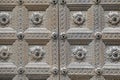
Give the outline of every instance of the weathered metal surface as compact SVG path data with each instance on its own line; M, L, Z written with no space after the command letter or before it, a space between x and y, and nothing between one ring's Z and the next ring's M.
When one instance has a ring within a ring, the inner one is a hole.
M85 80L118 80L120 75L120 40L120 1L118 0L0 0L0 80L10 80L8 79L15 80L80 80L78 79Z
M65 68L67 71L67 75L60 75L60 79L63 80L80 80L78 79L84 80L115 80L119 79L119 75L120 71L118 66L120 65L119 60L119 44L120 44L119 40L119 36L120 19L119 14L120 16L120 9L117 7L120 7L120 1L118 0L66 0L66 4L62 5L61 3L59 6L59 27L60 33L64 32L67 36L66 35L67 38L63 40L59 40L60 50L60 69ZM113 76L112 79L109 78L109 76Z
M52 76L54 75L51 72L51 70L55 67L59 68L58 67L58 39L52 39L52 33L55 32L58 34L58 5L57 3L55 4L50 3L50 0L0 0L0 47L0 80L8 79L15 80L31 80L42 79L59 80L59 75Z

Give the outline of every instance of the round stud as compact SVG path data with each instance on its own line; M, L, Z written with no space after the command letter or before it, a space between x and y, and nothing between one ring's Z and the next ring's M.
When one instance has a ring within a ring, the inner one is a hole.
M31 54L34 59L42 59L44 57L45 53L45 51L41 48L43 47L37 46L33 47L31 49Z
M64 66L62 69L61 67L61 74L63 75L67 75L68 71Z
M66 33L64 32L63 31L60 35L60 39L63 40L65 40L67 37Z
M82 25L85 21L85 17L83 16L82 12L78 12L78 13L73 14L73 19L74 23L78 25Z
M18 0L18 4L21 5L25 2L22 0Z
M41 24L43 20L43 16L38 12L34 12L36 13L33 13L31 19L32 23L36 25Z
M78 47L74 49L73 52L75 58L79 60L83 60L85 58L87 51L85 48L81 47Z
M9 50L10 49L6 46L2 46L0 49L0 58L5 59L3 60L8 59L9 55L10 55Z
M23 40L24 36L24 33L23 32L19 32L17 33L17 37L19 40Z
M100 32L96 32L95 34L95 38L99 40L100 39L102 38L102 33Z
M55 32L53 32L51 36L52 39L56 40L58 37L57 33Z
M10 21L10 15L8 13L2 12L4 13L0 13L0 23L1 25L5 25L9 23Z
M58 68L57 67L53 67L51 71L51 72L53 75L57 75L58 73Z
M19 67L17 71L19 75L20 74L24 74L25 73L25 69L23 67Z
M61 5L67 4L66 3L66 1L65 0L61 0Z
M103 71L102 69L98 67L98 68L95 69L96 76L97 75L102 75Z
M56 3L57 5L58 0L51 0L50 3L55 5Z
M93 0L93 2L96 4L98 4L102 1L100 0Z

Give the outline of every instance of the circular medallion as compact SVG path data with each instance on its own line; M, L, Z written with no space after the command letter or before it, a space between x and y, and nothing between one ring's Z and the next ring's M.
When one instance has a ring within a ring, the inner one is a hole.
M85 18L81 12L80 12L73 14L73 20L75 24L81 25L85 22Z
M45 51L41 48L43 47L36 46L32 48L31 49L31 54L34 59L42 59L45 54Z
M119 60L120 58L120 49L117 47L109 47L111 48L106 51L106 52L108 55L108 57L114 61Z
M116 12L110 12L108 15L108 22L113 25L117 25L120 21L120 14Z
M1 25L5 25L9 23L10 19L10 15L8 13L2 12L4 13L0 13L0 23Z
M78 47L74 49L73 52L75 58L79 60L81 60L85 58L87 51L85 48L81 47Z
M40 13L36 12L32 14L31 20L33 24L37 25L42 23L43 17Z
M9 50L7 46L2 46L0 49L0 57L3 59L7 59L9 56L10 55Z

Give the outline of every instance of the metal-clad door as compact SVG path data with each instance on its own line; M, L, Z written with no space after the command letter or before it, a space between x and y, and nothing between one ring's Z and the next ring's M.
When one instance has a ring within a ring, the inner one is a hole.
M118 80L120 73L120 48L119 44L120 36L120 7L120 0L0 0L0 80L80 80L78 79L85 80Z
M59 5L59 30L60 38L59 42L60 50L59 49L60 57L60 80L118 80L120 77L119 78L120 69L119 64L120 66L120 49L119 45L120 45L119 39L120 39L119 33L120 29L120 2L119 0L60 0Z
M58 2L47 0L0 0L0 80L59 80L58 69L58 39L56 39L58 32L58 4L55 4Z

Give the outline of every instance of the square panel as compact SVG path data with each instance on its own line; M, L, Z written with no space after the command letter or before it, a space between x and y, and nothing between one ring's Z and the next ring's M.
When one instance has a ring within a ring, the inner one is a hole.
M101 11L101 12L103 16L102 21L103 26L102 24L104 30L107 30L108 28L108 31L112 31L116 32L117 28L118 30L120 26L120 16L119 5L117 5L117 2L119 4L119 1L118 0L114 1L101 1L107 3L106 5L103 3L101 3L101 5L103 9L103 11ZM109 4L108 5L108 3L109 3ZM118 7L117 8L117 6L118 6Z
M107 78L105 79L110 78L106 76L110 76L110 75L115 77L116 75L116 78L114 79L116 79L120 72L120 67L119 69L120 63L120 46L119 45L115 45L109 44L111 45L106 44L108 45L104 46L104 55L103 59L104 63L103 61L103 67L102 67L104 71L103 70L103 75Z
M0 79L9 79L14 77L16 73L16 71L15 71L17 68L16 63L17 65L17 59L14 57L18 56L14 53L17 53L13 50L15 50L14 45L0 45Z
M90 9L91 5L77 5L76 3L76 6L69 6L68 4L68 12L66 16L67 16L67 24L69 28L79 28L77 29L82 28L80 29L84 28L89 30L94 29L90 27L93 27L91 25L91 21L93 17L89 16L92 15L91 12L91 7ZM79 8L79 6L81 7L83 8Z
M87 11L71 11L70 14L70 20L69 18L70 22L70 27L73 28L86 28L87 19L86 12Z
M71 52L70 50L69 58L72 59L67 61L81 63L81 61L84 65L84 63L91 64L92 64L93 59L92 61L93 57L92 59L93 55L93 53L92 55L93 51L92 49L93 45L92 47L89 43L88 45L71 45L70 48ZM90 62L89 63L89 61L90 61Z
M44 60L45 58L45 57L47 54L44 48L46 47L43 45L30 45L28 50L29 52L28 53L29 57L27 58L29 58L29 62L33 62L32 61L35 63L36 62L44 62L43 58Z
M105 24L105 28L119 28L120 26L120 15L119 17L120 13L119 11L114 11L110 10L112 11L105 11L104 14L104 18L105 22L104 20Z
M120 51L120 46L118 45L106 45L104 52L104 63L103 67L105 68L112 69L120 69L119 67L120 63L120 53L119 55Z
M29 11L29 27L37 28L35 27L43 28L45 26L45 22L46 18L45 15L46 17L45 11Z
M11 27L12 25L12 21L13 15L11 11L0 11L0 27L2 28Z
M68 75L72 80L73 75L75 77L76 76L75 80L76 79L82 78L83 80L87 78L91 78L89 77L92 76L94 68L94 53L93 55L94 51L94 47L93 49L94 46L92 45L93 43L92 42L87 45L70 45L69 53L67 53L67 68L69 72L68 71ZM86 78L84 77L85 75L86 77Z

